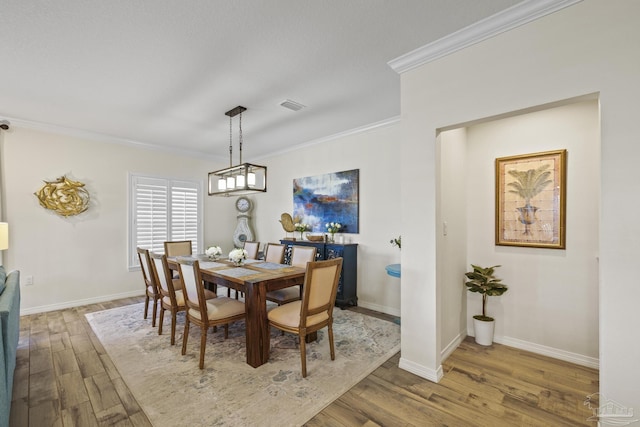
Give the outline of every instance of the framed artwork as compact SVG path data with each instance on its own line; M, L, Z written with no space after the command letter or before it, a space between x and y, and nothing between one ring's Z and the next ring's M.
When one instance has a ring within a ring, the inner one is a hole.
M499 158L495 160L496 188L495 245L537 247L544 248L565 249L566 221L565 213L566 205L566 150L559 150Z
M325 224L331 222L337 222L342 225L341 232L350 233L359 233L359 169L351 170L293 179L293 221L308 224L311 232L327 232Z

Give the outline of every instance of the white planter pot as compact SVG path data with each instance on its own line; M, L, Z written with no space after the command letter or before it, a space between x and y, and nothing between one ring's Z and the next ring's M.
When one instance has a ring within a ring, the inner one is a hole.
M476 343L484 346L488 346L492 345L493 341L495 321L488 321L480 320L473 318L474 324L475 341Z

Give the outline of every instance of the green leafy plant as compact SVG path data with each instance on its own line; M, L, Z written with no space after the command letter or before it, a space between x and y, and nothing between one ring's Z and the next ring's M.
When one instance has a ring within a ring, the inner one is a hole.
M331 234L333 234L339 232L342 227L342 226L340 223L336 222L331 222L325 224L327 231Z
M469 281L464 282L467 287L468 291L482 294L482 315L478 315L472 316L476 319L486 321L494 321L492 317L486 315L486 305L488 296L499 296L506 292L508 289L507 285L503 284L500 279L495 277L494 272L500 265L485 268L471 264L473 271L465 273L465 275Z
M552 180L548 179L551 173L552 172L547 170L550 165L543 165L536 169L530 169L526 171L511 170L507 172L517 180L507 184L507 186L513 188L508 192L517 194L524 199L526 205L530 205L530 200L542 191Z
M309 224L298 222L297 221L294 225L295 231L301 232L301 233L312 228L311 227Z
M393 246L397 246L400 250L401 248L401 236L400 236L397 238L391 239L390 242L392 245Z

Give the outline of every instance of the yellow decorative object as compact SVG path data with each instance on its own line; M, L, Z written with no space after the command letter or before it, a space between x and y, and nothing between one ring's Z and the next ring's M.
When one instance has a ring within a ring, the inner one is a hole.
M295 230L294 223L293 219L290 214L286 213L282 213L284 214L281 214L281 219L280 221L284 230L287 232L294 232Z
M47 209L52 210L58 214L65 217L77 215L87 210L89 206L90 196L87 190L84 188L85 184L78 181L69 180L66 176L62 176L55 181L44 181L45 185L38 191L34 193L43 207Z

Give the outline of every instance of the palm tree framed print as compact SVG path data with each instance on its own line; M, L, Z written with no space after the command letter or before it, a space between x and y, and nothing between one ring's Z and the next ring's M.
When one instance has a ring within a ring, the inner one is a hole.
M497 158L495 162L496 182L496 245L513 246L523 246L557 249L565 249L566 221L565 213L566 207L566 150L552 151Z

